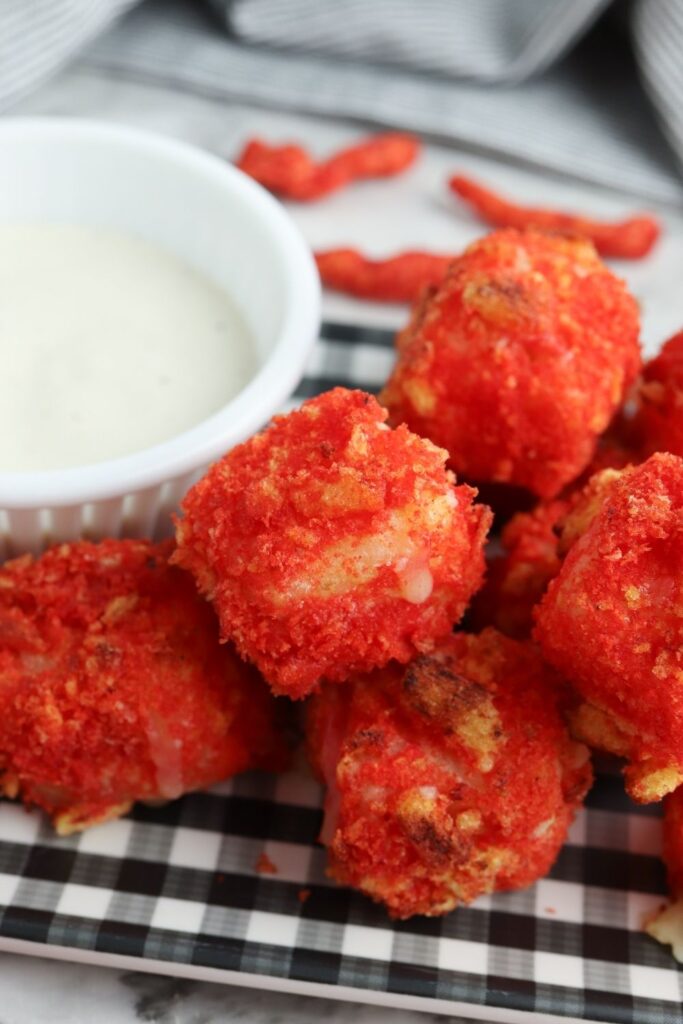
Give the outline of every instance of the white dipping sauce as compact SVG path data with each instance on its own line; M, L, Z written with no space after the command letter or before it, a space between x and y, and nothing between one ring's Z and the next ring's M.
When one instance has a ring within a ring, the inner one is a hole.
M0 471L32 471L73 467L129 454L176 436L216 412L247 383L257 368L253 341L236 308L223 290L172 254L141 239L105 229L46 224L40 225L0 225Z

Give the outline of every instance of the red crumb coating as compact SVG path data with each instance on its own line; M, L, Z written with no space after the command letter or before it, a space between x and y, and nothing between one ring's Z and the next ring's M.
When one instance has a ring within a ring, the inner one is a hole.
M487 892L526 887L548 872L565 838L568 827L592 779L587 749L569 738L556 707L555 679L530 644L521 644L487 628L481 635L453 634L430 655L418 657L406 667L392 665L376 673L352 680L345 689L325 685L311 703L306 727L312 765L327 784L326 819L321 840L327 844L330 876L385 904L393 918L442 914Z
M438 291L412 315L412 328L401 333L398 362L380 398L389 410L391 423L402 423L448 450L453 469L469 480L517 484L544 498L552 498L581 473L593 456L597 439L609 423L640 367L638 306L622 282L601 263L589 241L505 229L475 242L454 262Z
M602 438L592 461L579 479L563 491L560 498L550 501L540 501L532 511L517 513L504 527L500 536L502 552L489 560L485 586L474 598L471 623L477 628L492 624L507 635L520 639L529 638L533 625L533 610L560 569L564 552L560 539L563 519L568 515L592 476L607 468L621 468L638 460L630 451L614 439Z
M667 451L683 457L683 330L668 340L657 357L645 364L636 394L637 408L633 423L634 440L640 447L644 458L658 451Z
M0 672L4 702L0 719L0 791L46 809L60 832L67 833L125 813L135 800L168 800L251 767L283 767L284 751L275 729L274 702L254 671L218 642L218 626L212 610L197 594L191 577L168 564L171 544L108 540L98 544L81 542L55 547L36 560L27 555L0 567Z
M659 799L683 781L683 460L669 454L655 454L645 464L618 472L609 470L594 478L565 524L562 541L573 541L558 576L551 583L536 613L537 621L535 635L547 660L574 685L584 700L573 716L572 727L585 741L627 758L626 785L634 799L643 802Z
M555 528L568 509L568 502L558 499L548 502L540 502L532 512L516 514L503 529L500 539L503 552L489 562L485 587L476 595L473 604L473 622L478 627L487 624L495 625L503 634L520 639L529 637L533 623L532 612L551 580L559 572L561 560L558 550L559 539Z
M321 677L343 682L351 672L377 668L393 658L405 663L418 651L426 651L458 621L484 573L483 545L491 514L484 506L473 505L474 489L454 486L454 477L445 470L446 453L402 427L392 432L385 426L386 412L368 394L339 388L306 402L299 411L275 419L270 428L231 451L187 494L178 528L177 561L195 575L200 591L215 603L225 638L233 639L240 653L258 666L277 693L300 699L313 690Z

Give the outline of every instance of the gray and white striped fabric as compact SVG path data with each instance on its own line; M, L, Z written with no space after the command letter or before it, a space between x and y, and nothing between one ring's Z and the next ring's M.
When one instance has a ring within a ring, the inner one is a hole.
M246 46L217 31L199 4L183 0L148 0L97 41L82 58L98 71L157 81L215 99L236 100L275 108L348 118L431 135L460 145L637 195L643 200L683 203L683 182L680 171L656 123L627 47L614 45L614 38L587 40L545 72L522 81L498 86L357 60L337 59L302 48L295 52L255 45ZM234 18L251 6L267 0L244 0L230 9ZM395 12L406 13L408 7L424 8L406 0L390 0ZM281 6L289 11L307 0L290 0ZM500 0L515 7L517 0Z
M107 27L118 16L136 4L139 0L0 0L0 104L6 108L61 67Z
M611 18L620 16L633 41L638 69L625 32L582 39L611 0L427 0L203 0L0 0L0 107L5 109L78 52L83 63L105 72L154 81L203 95L408 129L581 179L628 191L643 198L681 205L683 196L683 0L612 0ZM639 83L639 69L649 97ZM664 131L659 131L653 105Z
M683 2L679 0L640 0L634 11L634 37L640 65L646 86L659 113L663 129L674 149L683 161Z
M225 5L225 0L212 0L215 9L223 9L229 26L239 38L258 44L396 66L486 82L520 81L544 70L571 46L611 0L483 0L422 0L418 3L393 0L304 0L236 0Z

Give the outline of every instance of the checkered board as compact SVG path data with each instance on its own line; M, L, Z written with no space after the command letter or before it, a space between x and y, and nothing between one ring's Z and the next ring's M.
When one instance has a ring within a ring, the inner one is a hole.
M379 906L325 878L325 852L315 843L321 824L321 791L308 775L297 772L278 777L247 775L156 809L138 805L129 817L69 838L57 838L44 817L9 803L0 803L0 948L31 948L67 958L130 958L173 973L237 977L266 987L336 989L361 1000L452 1010L502 1020L537 1014L623 1024L673 1024L682 1020L683 976L670 954L642 932L642 922L665 898L658 809L630 804L617 775L601 774L549 877L527 891L484 898L441 919L418 918L393 924ZM296 398L309 396L336 384L376 389L384 380L392 362L391 331L327 323ZM277 873L262 873L269 860Z

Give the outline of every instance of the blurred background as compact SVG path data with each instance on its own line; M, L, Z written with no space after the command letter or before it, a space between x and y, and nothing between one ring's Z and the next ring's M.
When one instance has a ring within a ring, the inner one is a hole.
M184 95L397 126L461 145L666 202L683 203L683 61L683 0L444 0L284 0L6 0L0 7L0 104L9 113L32 101L44 111L123 115L124 101L110 85L125 80L174 89ZM173 110L156 109L159 128L173 124ZM74 91L85 76L90 83L79 100Z
M136 125L188 141L233 161L248 139L258 136L270 143L297 142L321 158L374 129L397 128L418 133L427 144L416 167L390 182L367 182L361 191L343 190L318 203L286 204L313 249L352 245L377 258L416 248L453 254L482 232L481 223L445 189L445 178L457 172L469 174L521 201L620 220L643 209L660 215L664 235L649 258L617 265L643 306L643 343L648 356L683 323L683 292L678 286L683 255L683 0L372 0L74 0L6 0L0 6L0 109L8 116L31 114L89 117ZM324 319L395 330L404 321L405 309L325 294ZM304 395L315 389L304 382Z

